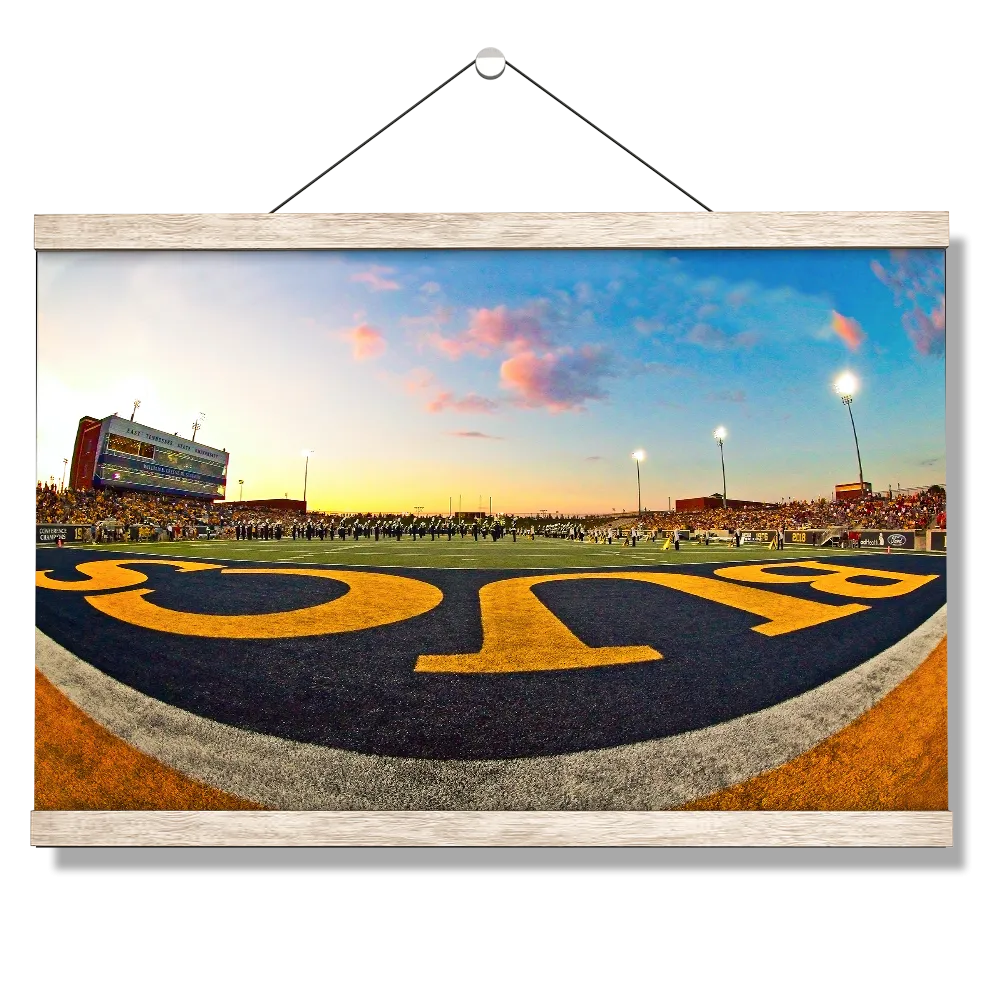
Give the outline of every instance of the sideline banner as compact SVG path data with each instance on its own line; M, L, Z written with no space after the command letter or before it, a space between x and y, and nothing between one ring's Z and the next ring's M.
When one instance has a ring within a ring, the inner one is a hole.
M771 544L779 533L775 530L760 530L756 531L749 531L741 532L741 541L753 543Z
M55 543L60 539L64 542L82 542L88 540L91 529L91 525L67 524L36 524L36 543Z
M946 552L946 530L930 530L927 534L927 546L929 551Z
M915 549L915 530L866 530L860 532L860 548L886 548L886 547L911 550Z
M796 529L794 530L786 530L784 533L784 540L786 544L801 544L818 545L826 533L823 529Z

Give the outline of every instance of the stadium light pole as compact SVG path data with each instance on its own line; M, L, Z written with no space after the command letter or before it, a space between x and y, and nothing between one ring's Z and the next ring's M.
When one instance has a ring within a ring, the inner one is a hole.
M311 450L303 450L302 454L305 459L304 486L303 491L303 502L306 503L307 499L308 468L309 460L309 456L314 452Z
M192 431L193 431L191 440L194 441L198 430L202 427L205 416L205 412L199 412L197 419L192 424Z
M850 418L856 451L859 476L859 488L862 494L865 494L864 479L857 434L851 406L854 394L858 387L858 379L850 371L845 371L837 379L834 384L834 389L841 397L843 403L847 406Z
M68 459L64 458L63 461L63 471L61 487L61 492L65 491L65 480L67 467L68 463Z
M134 422L136 412L141 404L141 400L135 398L131 419L130 417L130 422Z
M641 449L633 452L632 455L636 462L637 476L637 502L638 504L637 511L640 516L642 511L641 502L641 487L640 464L646 457L645 452Z
M242 479L238 480L238 481L240 488L240 500L242 503L243 495L243 489L244 481L245 480Z
M725 427L719 426L714 433L714 437L718 443L720 450L720 456L722 468L723 490L723 503L724 509L727 509L727 492L724 459L724 452L723 443L727 433Z

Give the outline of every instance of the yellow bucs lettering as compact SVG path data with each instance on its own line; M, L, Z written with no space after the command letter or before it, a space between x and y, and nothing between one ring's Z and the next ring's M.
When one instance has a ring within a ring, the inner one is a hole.
M75 569L88 578L83 581L58 581L45 570L35 573L40 588L86 593L85 600L102 613L136 626L173 634L230 639L272 639L354 632L401 622L432 610L443 601L442 591L427 582L385 573L318 568L263 568L229 569L212 563L161 559L122 559L80 563ZM782 635L866 611L871 605L855 603L831 605L759 587L804 584L822 593L851 598L878 599L905 596L938 576L920 575L810 561L719 568L713 576L655 572L569 573L511 578L488 583L479 592L484 644L478 652L418 656L415 671L435 673L491 673L582 668L663 660L662 653L647 645L591 647L578 638L535 594L535 587L560 581L623 580L656 585L759 616L765 620L751 629L767 637ZM223 615L175 611L147 601L151 588L130 589L149 580L146 574L129 566L171 566L179 572L220 571L225 574L318 577L346 584L348 592L330 601L310 607L272 613ZM780 566L812 571L791 577L775 572ZM858 576L887 580L885 584L856 583Z

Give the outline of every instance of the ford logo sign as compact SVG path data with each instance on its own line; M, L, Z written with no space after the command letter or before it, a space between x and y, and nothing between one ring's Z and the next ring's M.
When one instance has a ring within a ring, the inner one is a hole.
M900 547L907 545L907 539L905 535L896 533L888 536L888 545Z

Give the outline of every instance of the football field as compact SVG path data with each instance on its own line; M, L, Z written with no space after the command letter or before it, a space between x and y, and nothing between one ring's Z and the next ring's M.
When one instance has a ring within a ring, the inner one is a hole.
M322 541L205 540L73 546L79 553L108 551L173 558L196 558L310 565L450 569L586 569L671 566L739 561L825 558L847 554L842 551L811 546L790 546L778 552L759 544L744 544L737 548L715 541L708 546L682 541L679 552L663 541L637 543L636 547L537 538L533 541L522 536L515 543L508 537L495 542L488 538L474 542L471 535L464 539L411 540L373 539ZM868 556L867 552L851 552L852 556Z
M627 548L556 540L474 541L204 541L37 549L36 795L39 809L942 809L947 807L946 558L912 554L683 544L680 552L650 542Z

